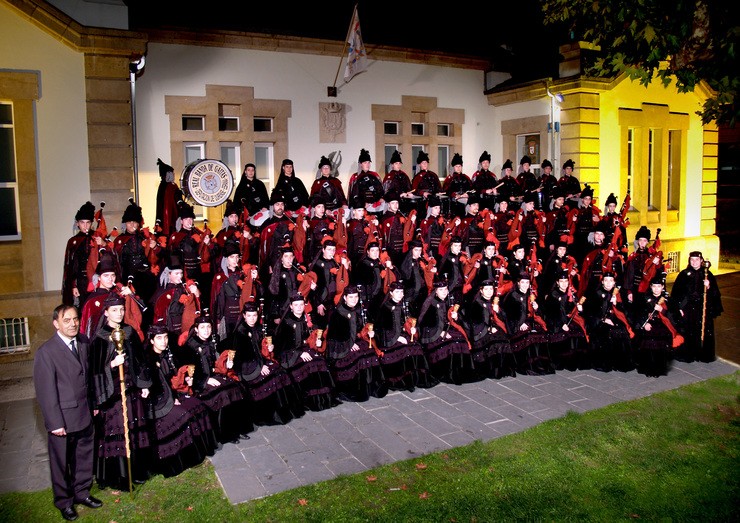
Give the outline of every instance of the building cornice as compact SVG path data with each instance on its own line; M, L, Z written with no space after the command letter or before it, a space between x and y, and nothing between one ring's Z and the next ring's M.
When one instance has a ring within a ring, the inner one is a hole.
M43 1L29 0L0 0L22 18L26 20L69 47L81 53L91 53L99 55L117 55L137 58L146 53L147 42L145 33L105 28L95 28L83 26L55 7Z
M272 34L254 33L219 30L203 32L181 29L153 29L145 31L149 42L154 43L205 46L225 48L250 49L273 52L297 53L337 57L345 56L344 43L332 40L318 39ZM455 55L439 52L369 44L365 42L368 58L373 60L412 63L486 71L490 66L490 62L484 59L465 55Z

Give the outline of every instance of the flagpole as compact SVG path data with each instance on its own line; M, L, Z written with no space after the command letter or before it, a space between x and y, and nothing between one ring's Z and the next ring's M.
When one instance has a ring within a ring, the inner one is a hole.
M352 30L352 26L355 19L356 11L357 13L358 4L355 4L351 20L348 29L347 34L344 40L344 44L343 49L340 55L340 60L335 77L335 79L332 87L329 88L329 96L336 96L336 84L343 60L344 60L344 55L349 39Z

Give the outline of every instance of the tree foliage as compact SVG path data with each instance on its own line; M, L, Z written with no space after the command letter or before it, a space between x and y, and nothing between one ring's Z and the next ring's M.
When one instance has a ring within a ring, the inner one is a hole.
M568 28L570 39L587 41L600 47L600 52L586 74L594 76L613 76L624 73L645 86L656 79L667 86L675 79L678 92L692 92L703 79L714 91L699 113L704 123L715 121L719 124L733 125L740 115L737 103L737 93L740 86L740 62L737 55L740 30L737 2L730 0L541 0L546 24L561 24Z

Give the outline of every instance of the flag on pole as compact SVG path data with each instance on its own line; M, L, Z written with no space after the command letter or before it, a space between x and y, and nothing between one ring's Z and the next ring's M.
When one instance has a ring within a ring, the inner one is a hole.
M362 40L357 5L355 7L348 33L347 42L349 45L349 50L344 75L345 82L348 82L356 75L367 69L367 59L365 46Z

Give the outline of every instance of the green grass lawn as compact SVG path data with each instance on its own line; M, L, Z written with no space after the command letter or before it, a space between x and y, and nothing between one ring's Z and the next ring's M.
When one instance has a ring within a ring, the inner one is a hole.
M127 492L93 491L106 504L98 511L80 507L81 521L119 522L140 521L202 522L206 521L343 522L359 521L420 522L475 522L513 520L580 521L651 520L674 521L740 521L740 372L638 400L622 403L584 414L573 413L517 434L387 466L298 489L235 506L229 504L209 463L168 479L158 477L138 489L133 500ZM49 491L0 495L0 521L61 521Z

